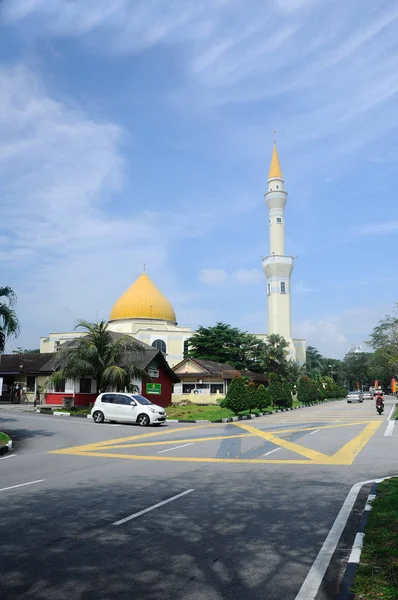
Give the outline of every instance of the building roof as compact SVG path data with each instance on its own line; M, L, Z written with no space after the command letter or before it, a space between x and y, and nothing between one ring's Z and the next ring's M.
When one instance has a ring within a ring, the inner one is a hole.
M111 310L110 321L124 319L147 319L167 321L176 324L176 316L173 308L171 304L168 300L160 291L144 271L140 276L124 293L116 302Z
M269 179L273 178L277 178L281 179L283 178L279 160L276 144L276 142L274 142L273 152L271 162L268 178Z
M132 338L136 344L142 348L142 351L129 349L125 351L125 362L134 364L139 368L144 370L148 368L151 362L156 359L158 365L163 367L164 371L169 375L173 383L177 383L181 380L176 373L172 370L165 357L161 351L139 340ZM58 352L50 355L50 360L43 366L42 371L52 372L62 367L64 361L64 357L62 350ZM62 348L72 348L82 340L81 337L76 339L67 341L62 344ZM109 332L114 340L126 337L126 334L110 331Z
M0 375L25 373L30 374L36 374L48 372L42 367L55 355L52 353L16 353L14 354L6 354L0 355Z
M188 357L173 367L174 370L179 370L178 375L181 379L188 376L193 377L210 377L208 376L218 377L224 379L231 379L236 376L243 376L248 377L254 381L267 382L268 378L265 374L257 373L250 371L241 371L230 364L215 362L217 361L206 360ZM202 370L195 372L184 372L180 370L183 365L190 361L196 363Z

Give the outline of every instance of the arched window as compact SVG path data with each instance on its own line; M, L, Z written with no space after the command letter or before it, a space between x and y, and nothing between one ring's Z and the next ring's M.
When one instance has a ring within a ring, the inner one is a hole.
M157 339L152 343L152 347L153 347L159 350L164 354L166 354L167 349L166 344L163 340L159 339Z
M183 356L185 359L188 355L189 351L189 341L187 340L184 341L183 350Z

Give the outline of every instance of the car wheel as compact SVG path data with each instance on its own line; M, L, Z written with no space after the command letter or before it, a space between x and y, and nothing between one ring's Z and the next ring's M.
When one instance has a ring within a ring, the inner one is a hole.
M104 421L104 414L100 411L95 411L93 415L93 419L95 423L103 423Z
M347 403L351 403L351 401L349 400L347 400Z
M137 418L137 424L143 427L149 426L150 420L148 416L144 414L140 414Z

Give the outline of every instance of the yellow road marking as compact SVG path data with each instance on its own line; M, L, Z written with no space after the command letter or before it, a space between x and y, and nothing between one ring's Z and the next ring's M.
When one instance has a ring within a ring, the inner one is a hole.
M149 446L149 447L161 445L170 445L182 442L183 443L197 442L210 441L217 441L225 439L241 438L246 437L253 437L253 434L246 433L248 434L225 435L221 436L217 436L198 438L177 439L172 440L152 442L146 442L135 444L123 444L117 445L107 446L107 449L121 449L126 448L145 447Z
M177 439L158 442L147 442L127 444L119 444L124 442L173 433L168 430L159 432L110 440L76 447L52 451L49 453L112 458L123 458L133 460L162 460L180 462L225 463L265 464L350 465L359 453L381 425L382 421L367 421L366 427L357 435L332 456L327 455L283 439L277 436L283 433L287 433L354 426L364 424L360 422L330 425L326 426L280 430L273 432L260 430L247 424L234 422L231 424L246 430L247 434L217 436L203 438ZM263 459L213 458L158 456L134 455L104 452L102 450L173 444L177 442L196 442L238 438L243 437L259 437L295 453L306 457L306 459ZM183 429L198 429L197 425Z
M321 465L330 458L324 454L297 444L284 440L269 432L259 430L249 425L238 423L234 424L244 429L249 432L275 444L276 445L306 457L312 461L320 461Z
M361 433L351 440L332 456L333 464L352 464L355 458L364 447L380 426L382 422L380 421L371 421L364 429Z

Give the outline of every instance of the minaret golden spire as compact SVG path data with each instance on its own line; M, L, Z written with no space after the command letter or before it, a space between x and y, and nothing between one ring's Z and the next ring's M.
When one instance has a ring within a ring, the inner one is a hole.
M274 178L278 178L283 179L282 173L279 161L279 159L276 146L276 131L274 131L274 144L273 151L270 168L269 172L268 179Z

